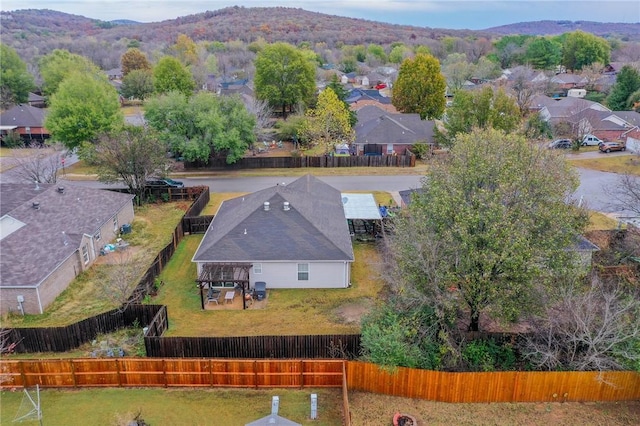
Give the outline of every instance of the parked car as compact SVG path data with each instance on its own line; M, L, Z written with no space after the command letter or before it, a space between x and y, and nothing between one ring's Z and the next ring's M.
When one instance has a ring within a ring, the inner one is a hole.
M602 152L608 153L612 151L625 151L626 148L624 143L618 142L603 142L603 143L599 145L599 150Z
M173 180L173 179L166 178L164 179L157 179L147 180L144 185L149 188L181 188L185 186L183 182Z
M548 146L549 149L570 149L572 146L572 141L569 139L557 139L550 143Z
M384 89L387 87L387 84L383 83L380 83L375 86L375 89L379 90Z

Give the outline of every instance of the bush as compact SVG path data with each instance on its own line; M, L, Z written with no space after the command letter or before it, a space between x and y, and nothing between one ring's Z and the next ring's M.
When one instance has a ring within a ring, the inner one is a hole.
M492 339L473 340L463 347L462 352L462 357L471 371L483 371L485 372L499 370L508 370L513 369L516 361L515 354L511 346L504 345L500 345Z
M17 148L24 147L24 143L17 132L11 132L2 138L2 144L8 148Z
M415 143L410 150L411 152L415 154L417 159L423 159L427 157L432 152L431 147L431 145L424 143Z

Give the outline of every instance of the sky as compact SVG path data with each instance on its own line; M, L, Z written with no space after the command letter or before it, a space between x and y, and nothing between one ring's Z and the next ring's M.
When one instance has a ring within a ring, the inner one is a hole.
M121 19L127 19L142 22L156 22L231 6L258 7L279 6L300 8L311 11L383 22L433 28L478 30L513 23L546 20L557 20L634 23L640 22L640 0L634 0L578 0L540 0L536 1L520 0L489 1L483 0L312 0L244 0L228 1L206 0L197 1L189 0L0 0L1 11L24 9L49 9L106 21Z

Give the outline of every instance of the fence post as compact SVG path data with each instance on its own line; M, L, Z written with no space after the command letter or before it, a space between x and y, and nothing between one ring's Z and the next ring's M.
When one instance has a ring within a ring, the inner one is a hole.
M301 389L305 387L304 378L304 360L301 359L300 362L300 387Z
M118 358L114 359L114 360L116 368L118 383L118 387L122 387L121 375L120 368L120 364Z
M257 390L258 386L258 381L257 376L258 378L257 364L257 360L254 360L254 386Z
M167 382L166 365L166 359L163 358L162 362L163 376L164 387L166 388L167 386Z
M74 388L77 388L77 381L76 377L75 364L73 359L70 359L73 384Z

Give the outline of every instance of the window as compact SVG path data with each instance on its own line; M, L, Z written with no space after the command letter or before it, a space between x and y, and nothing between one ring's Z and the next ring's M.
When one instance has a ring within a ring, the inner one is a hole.
M298 273L298 280L300 281L304 280L305 281L309 280L309 264L305 263L306 264L299 264L297 265Z
M116 234L118 231L118 218L116 215L113 219L113 229Z
M86 264L89 262L89 257L88 248L86 244L82 247L82 254L85 265Z
M220 276L221 280L224 281L220 284L224 287L233 287L236 285L233 281L233 270L222 270Z
M253 273L256 274L262 274L262 264L260 263L256 263L254 264L253 265Z
M101 237L101 231L99 231L94 235L94 239L97 241L100 241Z
M391 143L387 144L387 153L388 155L393 154L394 151L393 144L389 144Z

